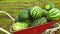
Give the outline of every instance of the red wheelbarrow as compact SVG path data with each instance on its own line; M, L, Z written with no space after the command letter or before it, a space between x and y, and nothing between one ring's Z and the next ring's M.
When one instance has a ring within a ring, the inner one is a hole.
M52 30L51 33L48 34L51 34L54 30L55 32L55 34L58 34L57 31L58 28L59 30L60 26L58 23L59 27L54 28L50 29L48 28L50 28L56 23L60 21L60 19L55 21L49 22L47 24L35 26L34 27L30 27L26 29L17 31L15 31L12 29L12 25L10 28L10 32L13 32L15 34L44 34L44 32L47 32L47 34L49 30ZM10 17L13 21L15 21L15 19L6 12L4 12L0 11L0 13L4 13ZM12 23L14 24L16 22Z
M31 27L23 30L25 30L13 31L12 27L10 29L11 32L13 32L14 34L41 34L54 25L55 23L59 22L60 20L56 20L56 21L49 22L47 24L44 24L44 25L38 25L38 26ZM55 30L52 31L55 31L55 34L59 34L57 33L57 29L59 29L60 28L60 26L55 28L52 28L55 29ZM52 30L52 29L51 30Z

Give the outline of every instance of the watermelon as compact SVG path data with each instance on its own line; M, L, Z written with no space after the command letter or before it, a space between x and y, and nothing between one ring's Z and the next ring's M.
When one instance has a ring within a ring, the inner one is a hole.
M48 10L53 9L51 8L55 8L55 7L53 3L49 3L45 5L45 9Z
M33 21L33 24L32 22L30 26L35 26L45 24L47 23L47 19L45 17L41 17L43 18L40 18L36 20Z
M46 16L48 12L47 10L43 9L42 8L43 12L43 16L41 17L46 17Z
M50 10L49 11L47 14L48 21L49 20L56 20L60 19L60 10L56 8L54 8Z
M36 6L32 8L31 7L30 14L31 16L36 19L36 18L40 18L42 16L43 12L41 11L43 11L40 7Z
M17 22L21 22L29 19L29 11L27 10L21 10L17 17L15 21Z
M18 30L22 30L28 27L29 26L28 23L26 23L22 22L24 23L18 22L14 24L13 25L13 30L17 31Z

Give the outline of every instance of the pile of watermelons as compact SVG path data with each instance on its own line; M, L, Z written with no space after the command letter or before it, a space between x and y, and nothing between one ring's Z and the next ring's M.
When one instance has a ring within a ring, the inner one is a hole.
M36 6L33 7L29 9L25 10L21 10L18 16L17 17L15 22L17 23L13 24L13 30L20 30L30 27L40 25L48 23L47 22L60 19L60 10L56 8L55 8L54 4L48 3L50 4L46 4L44 8L43 8Z

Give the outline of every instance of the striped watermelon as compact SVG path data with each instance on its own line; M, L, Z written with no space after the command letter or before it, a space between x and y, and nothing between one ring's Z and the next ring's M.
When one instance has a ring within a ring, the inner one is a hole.
M42 16L43 12L41 11L43 11L40 7L36 6L32 8L30 12L30 15L34 18L38 18Z
M32 22L30 26L35 26L45 24L47 23L47 19L44 17L37 19L33 21L33 24Z
M22 22L23 23L19 22L15 22L17 23L13 24L13 30L19 31L17 30L22 30L29 27L28 23Z
M47 14L47 18L52 20L56 20L60 19L60 10L56 8L54 8L50 10L49 11Z

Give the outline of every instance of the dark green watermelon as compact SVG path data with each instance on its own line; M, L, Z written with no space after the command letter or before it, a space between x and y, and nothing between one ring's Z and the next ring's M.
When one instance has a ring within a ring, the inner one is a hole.
M36 20L33 21L33 24L32 22L30 26L35 26L45 24L47 23L47 19L45 17L41 17L43 18L40 18Z
M21 10L16 19L16 22L19 22L24 21L29 19L29 11L27 10Z

